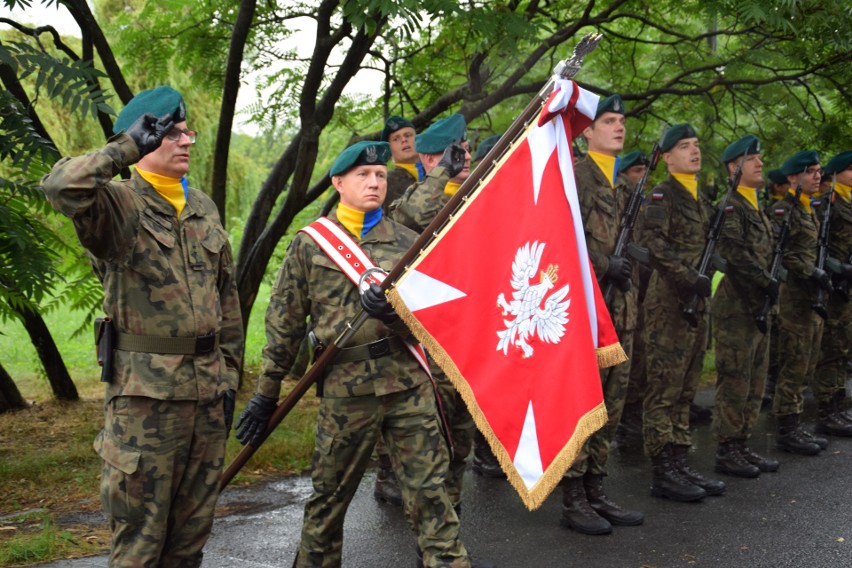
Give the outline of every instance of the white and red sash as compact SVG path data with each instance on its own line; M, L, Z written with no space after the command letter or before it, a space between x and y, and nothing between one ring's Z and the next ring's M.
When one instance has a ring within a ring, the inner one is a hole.
M350 235L327 217L322 217L300 230L312 238L326 254L357 287L362 273L376 266ZM412 344L406 341L405 344L408 350L431 379L431 373L424 349L420 343ZM367 280L379 284L384 280L385 274L381 272L372 272Z

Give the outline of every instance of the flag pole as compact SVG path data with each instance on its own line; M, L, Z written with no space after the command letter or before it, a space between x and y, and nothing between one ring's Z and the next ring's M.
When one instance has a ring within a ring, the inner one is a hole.
M450 199L396 264L381 284L383 290L390 288L409 265L429 243L474 190L532 121L538 117L542 106L550 94L554 82L552 76L544 86L515 120L462 184L454 196ZM270 418L265 431L256 445L246 445L223 472L219 485L220 490L225 488L314 383L318 380L340 350L349 342L356 331L369 318L365 311L359 310L336 340L324 349L320 356L283 400L278 405ZM576 45L570 58L557 64L553 74L565 79L573 78L581 68L585 56L596 48L602 38L601 34L589 33Z

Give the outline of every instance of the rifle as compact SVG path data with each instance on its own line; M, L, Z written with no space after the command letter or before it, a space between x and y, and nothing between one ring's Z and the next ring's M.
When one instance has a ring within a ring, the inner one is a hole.
M720 237L726 215L726 206L731 195L738 187L742 173L742 169L749 155L747 150L743 156L733 175L729 180L727 192L717 207L715 215L710 228L704 250L698 268L699 276L709 276L710 271L716 245ZM699 298L697 294L693 294L683 310L683 315L691 327L697 327L698 319L696 314Z
M817 259L816 268L824 271L828 255L830 219L832 200L836 182L836 174L835 174L830 188L827 194L823 198L825 202L818 240L817 251ZM820 286L818 286L812 308L824 321L829 316L825 305L825 290Z
M644 189L650 174L654 171L661 155L660 145L659 141L654 143L651 153L649 163L642 176L636 185L631 195L625 212L621 220L618 234L613 252L613 256L623 256L631 241L634 228L644 200ZM613 298L614 283L608 278L604 285L604 296L605 302L609 307Z
M536 117L551 93L554 83L552 76L513 122L499 140L473 170L457 191L399 260L380 285L383 290L389 289L438 232L466 202L471 194L494 167L500 157L507 152L516 139ZM274 411L257 446L246 445L224 471L219 483L220 489L224 489L311 386L323 376L325 369L369 317L361 308L354 317L346 323L345 329L330 345L326 346L319 357ZM572 56L567 60L558 62L553 74L565 79L573 78L581 68L584 57L596 48L602 38L601 34L589 33L575 46Z
M771 278L780 281L780 276L782 269L782 261L787 241L789 237L789 230L791 212L787 212L781 227L779 233L774 250L770 268L770 272ZM767 293L764 298L764 302L761 309L755 317L756 324L760 332L765 334L768 330L767 321L767 317L773 302ZM802 176L800 176L799 181L795 190L795 201L798 201L802 191Z

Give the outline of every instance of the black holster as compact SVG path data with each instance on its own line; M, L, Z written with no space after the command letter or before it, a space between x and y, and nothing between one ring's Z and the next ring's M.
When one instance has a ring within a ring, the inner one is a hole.
M307 335L309 340L309 344L311 351L311 367L319 359L325 349L325 345L318 339L313 329L310 329ZM323 371L323 375L315 382L316 390L316 396L322 399L324 392L324 383L326 371Z
M116 342L116 333L114 325L110 317L95 318L95 334L96 352L98 364L101 368L101 376L100 380L107 383L111 383L113 378L114 364L114 354Z

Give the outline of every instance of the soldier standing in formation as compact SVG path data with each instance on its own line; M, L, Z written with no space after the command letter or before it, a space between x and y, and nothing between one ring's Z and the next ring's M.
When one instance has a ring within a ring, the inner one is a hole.
M112 531L109 567L163 566L200 567L203 547L211 530L240 371L244 341L231 249L214 203L201 191L188 186L189 152L197 133L187 129L185 104L179 92L163 86L138 93L120 112L114 126L115 136L101 149L83 156L61 159L41 182L50 204L70 218L104 288L105 334L114 335L116 349L105 355L105 424L94 445L102 459L101 500ZM136 164L129 180L111 181L125 167Z
M777 445L781 450L804 455L816 455L828 446L826 438L816 437L801 427L800 421L808 379L813 376L818 358L823 327L823 320L812 308L818 287L830 294L832 281L827 273L816 266L817 254L818 221L812 211L810 199L819 189L821 174L819 158L815 151L800 151L786 160L781 169L793 189L801 185L801 194L797 200L793 193L777 203L772 212L771 220L776 227L782 225L785 217L789 215L789 237L782 263L787 273L787 280L781 288L779 303L779 334L778 338L779 370L773 403L773 411L778 423Z
M775 305L779 292L779 282L769 272L773 248L772 226L758 205L758 189L763 183L760 141L754 136L748 135L724 148L722 159L732 179L741 168L739 184L727 200L724 224L716 250L727 262L727 270L718 287L713 300L715 355L717 372L713 429L718 444L715 471L730 475L749 478L757 477L760 473L778 471L779 461L761 457L746 445L759 416L768 366L769 336L757 330L755 319L767 298Z
M816 367L813 388L819 411L818 431L823 434L847 437L852 436L852 418L843 404L846 396L845 387L849 357L849 341L852 336L852 304L849 300L850 283L852 279L852 206L849 201L852 188L852 150L835 155L826 165L823 171L834 183L833 201L830 216L829 241L829 257L833 260L835 291L829 295L826 305L828 318L825 322L821 344L821 355ZM821 205L813 204L822 219L821 210L827 205L823 197Z
M435 394L429 376L409 353L405 343L414 341L408 329L393 310L380 288L373 284L362 293L308 233L300 232L291 243L275 282L266 318L267 344L263 351L264 365L255 394L237 424L237 438L243 443L255 443L264 431L281 389L281 380L291 365L306 330L305 321L309 315L320 343L331 344L362 306L372 317L357 330L349 346L342 349L325 374L317 423L316 444L312 467L313 492L305 507L301 542L295 566L323 568L341 566L344 516L366 469L379 436L385 440L404 498L407 518L416 532L420 565L465 568L472 565L459 536L459 521L445 486L450 454L441 433ZM386 192L386 163L390 155L387 143L365 141L354 144L342 152L330 169L333 186L340 194L340 202L329 222L349 236L375 265L389 271L418 236L383 216L382 207Z
M387 197L383 206L386 213L391 203L400 197L408 187L422 180L425 174L415 147L415 139L416 133L413 123L400 116L391 116L386 121L381 134L381 140L389 143L394 167L389 170L387 180Z
M707 342L709 301L712 283L707 275L699 274L696 268L702 255L711 220L711 205L698 189L698 176L701 166L701 151L695 130L688 124L676 124L667 131L661 142L662 157L668 167L669 177L653 189L645 205L639 243L648 248L653 270L644 303L647 384L643 408L645 449L653 464L652 495L680 501L696 501L708 495L719 495L726 490L723 482L706 478L687 465L687 454L691 445L689 408L695 394L702 367ZM696 310L697 326L693 328L683 317L683 307L696 295L699 299Z
M633 271L631 261L625 256L614 256L613 252L631 185L627 178L618 174L617 154L623 149L625 134L623 102L618 94L599 101L594 122L582 132L587 144L587 155L575 164L575 176L587 247L598 282L611 282L614 290L612 304L609 309L621 345L629 358L636 321L636 290L631 284ZM563 499L561 523L577 532L594 535L612 533L612 525L632 526L642 524L644 516L641 512L624 509L606 496L602 485L611 442L620 418L627 391L630 363L626 362L600 371L608 419L607 424L590 437L562 481Z

